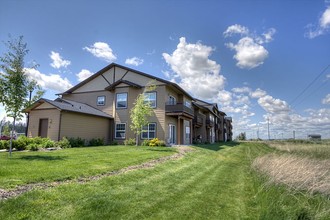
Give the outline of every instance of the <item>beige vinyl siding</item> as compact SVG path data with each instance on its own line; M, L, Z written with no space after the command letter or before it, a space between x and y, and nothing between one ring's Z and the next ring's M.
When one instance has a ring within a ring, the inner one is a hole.
M76 113L68 112L62 112L61 121L61 129L60 138L64 137L64 136L69 138L72 137L79 137L88 140L95 138L99 138L104 139L107 143L110 139L110 119L95 116Z
M87 83L76 89L74 92L87 92L94 91L105 90L103 89L110 85L109 84L102 76L103 75L99 75L99 76Z
M58 109L54 108L52 109L34 110L30 112L29 117L29 121L28 136L31 137L37 137L39 134L39 125L40 119L48 119L48 132L47 137L55 141L57 141L59 136L59 130L60 116L60 112ZM42 106L46 107L48 103L45 103L38 107L42 107Z
M113 115L113 111L112 107L113 105L113 101L115 98L115 96L113 92L105 91L96 91L98 92L80 93L64 94L63 97L63 99L71 100L74 101L84 103L102 111L110 115ZM100 96L105 96L105 105L97 105L97 97Z
M109 83L113 83L113 76L114 68L112 68L102 74L106 79Z
M153 81L153 79L136 73L129 71L124 77L123 79L128 81L133 82L141 86L146 86L149 82ZM158 85L163 85L164 83L158 81L154 81L155 85L160 86ZM117 75L117 67L116 70L116 80L118 80Z

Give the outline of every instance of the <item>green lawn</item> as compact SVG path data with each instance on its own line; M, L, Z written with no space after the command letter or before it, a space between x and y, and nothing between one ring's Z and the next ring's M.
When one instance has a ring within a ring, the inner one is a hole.
M45 190L35 190L24 194L19 197L0 202L0 219L268 219L329 219L330 200L319 195L310 196L302 192L291 192L284 188L265 184L265 180L253 171L250 166L253 160L258 156L274 151L263 144L253 143L243 143L239 144L231 143L230 145L218 144L195 147L196 151L189 153L180 159L168 161L150 169L141 169L82 184L76 183L67 184ZM140 150L149 152L147 147ZM159 152L165 154L170 152Z
M167 148L162 148L138 147L132 146L128 147L122 146L107 146L103 147L72 148L63 150L43 152L14 152L12 158L8 159L8 153L4 152L0 153L0 188L11 188L23 184L39 182L48 182L62 180L73 179L79 177L85 177L98 174L120 169L131 165L140 164L146 161L175 153L175 149Z

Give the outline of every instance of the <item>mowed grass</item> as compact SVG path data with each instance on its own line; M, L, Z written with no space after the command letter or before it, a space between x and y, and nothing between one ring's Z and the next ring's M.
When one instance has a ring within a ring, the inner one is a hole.
M265 185L266 181L250 168L253 160L258 157L275 151L261 143L232 143L226 144L202 145L178 160L171 160L158 165L153 168L136 170L121 174L82 184L75 183L67 184L45 190L35 190L24 194L19 197L0 202L0 219L329 219L330 200L318 195L313 196L302 193L293 193L285 188L273 185Z
M31 183L58 181L90 176L116 170L133 165L140 164L146 161L173 154L176 152L174 148L152 148L148 147L122 146L103 146L101 147L75 148L62 150L43 152L13 152L12 158L8 158L8 153L4 152L0 153L0 188L5 189L12 188L16 186Z

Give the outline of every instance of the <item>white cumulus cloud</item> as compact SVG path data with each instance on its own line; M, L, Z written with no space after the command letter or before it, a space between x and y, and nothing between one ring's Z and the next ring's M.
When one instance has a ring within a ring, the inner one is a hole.
M225 37L228 37L233 35L234 34L238 34L245 35L249 34L249 29L246 27L236 24L234 25L229 26L225 32L223 33Z
M71 61L63 59L60 55L59 53L53 51L52 50L50 55L49 55L52 60L52 63L50 65L54 68L58 69L62 67L63 67L67 68L66 67L71 64Z
M187 43L185 38L181 37L176 49L172 54L164 53L162 55L166 62L171 68L175 74L172 79L176 79L180 80L179 85L189 92L194 96L201 99L210 99L217 96L218 92L224 89L225 80L224 76L220 75L220 65L214 61L209 59L209 58L214 50L212 47L201 44L203 43L198 42L194 44L192 43Z
M322 104L330 104L330 94L327 94L325 98L322 100Z
M316 24L311 24L307 25L307 33L306 31L305 36L311 39L312 39L319 36L324 34L327 33L330 28L330 7L327 7L319 19L318 23Z
M89 52L96 57L97 57L107 62L114 62L117 58L108 44L103 42L95 42L94 44L89 47L84 47L83 49Z
M230 42L225 44L228 48L236 52L233 58L237 61L236 65L240 68L245 69L250 69L254 68L263 64L269 53L265 48L263 44L271 42L274 38L273 37L277 29L271 28L259 36L255 34L250 34L249 28L236 24L235 25L229 26L223 34L226 38L230 37L235 34L239 34L242 36L237 43Z
M125 62L125 64L137 66L142 65L144 61L143 59L137 57L133 57L131 58L127 58Z
M93 75L93 73L86 69L82 69L78 74L75 75L78 77L78 81L80 82L88 78L92 75Z
M286 101L285 101L278 99L275 98L269 95L267 95L258 99L258 104L268 113L275 114L284 113L288 113L290 110L290 108Z
M50 89L55 91L62 92L67 90L72 87L72 85L68 79L61 76L57 74L48 74L50 75L44 74L35 69L27 68L25 70L27 75L32 79L36 81L43 89Z

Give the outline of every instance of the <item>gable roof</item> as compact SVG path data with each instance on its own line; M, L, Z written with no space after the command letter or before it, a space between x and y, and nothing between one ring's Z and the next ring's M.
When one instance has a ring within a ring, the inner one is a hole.
M113 118L112 116L107 114L104 112L86 104L74 101L62 99L59 98L53 101L48 99L42 98L37 101L30 107L24 110L25 112L29 112L42 104L46 102L47 103L62 111L67 111L85 114L91 115L108 118Z
M69 94L71 93L80 87L86 84L91 81L97 77L101 75L112 68L118 67L141 75L164 83L177 89L193 100L194 100L194 98L177 84L152 75L147 74L143 72L129 68L125 66L120 65L115 63L112 63L102 69L83 81L79 83L73 87L66 91L57 95L65 94ZM129 81L124 82L128 84ZM132 83L134 82L129 82Z
M199 107L207 108L208 110L214 114L216 113L213 110L214 107L217 111L219 111L220 114L225 116L226 114L224 112L220 111L217 104L215 103L209 103L199 99L195 99L195 105L197 105Z
M132 86L136 88L141 88L143 87L139 85L129 81L120 79L121 80L119 80L115 82L109 86L104 89L106 90L110 90L108 91L114 90L116 86L122 83L124 83L128 85Z

